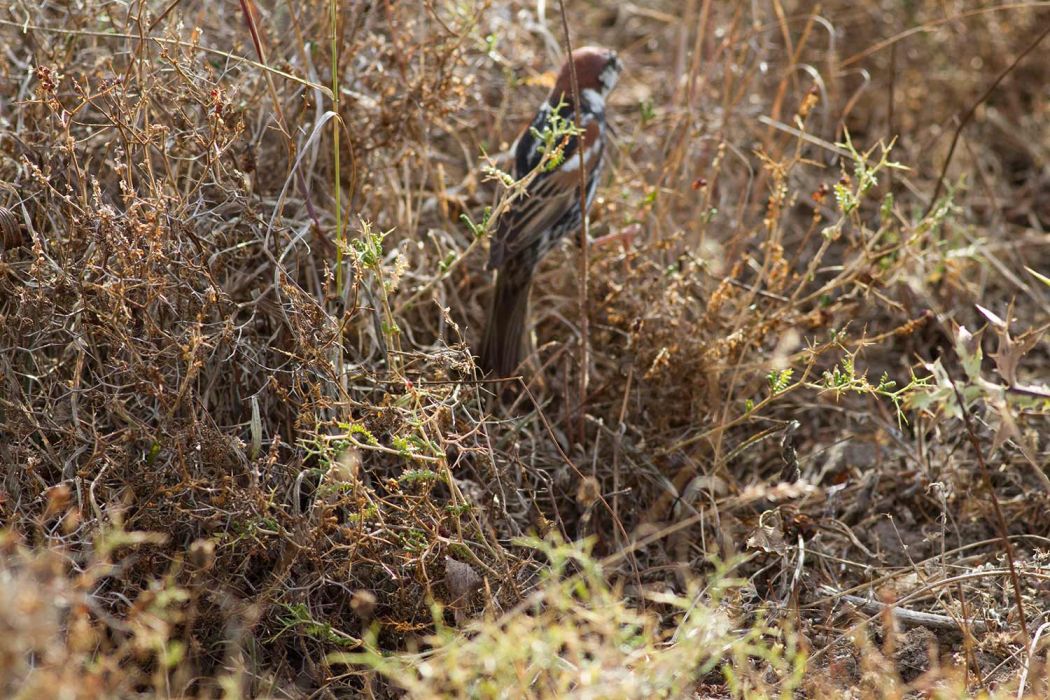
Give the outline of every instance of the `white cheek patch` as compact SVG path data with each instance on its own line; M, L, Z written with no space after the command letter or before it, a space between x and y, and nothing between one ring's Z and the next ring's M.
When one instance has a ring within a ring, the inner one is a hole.
M599 81L603 88L602 92L606 95L615 87L619 77L620 71L615 63L609 63L602 71L599 77Z
M597 92L590 88L586 88L581 93L581 99L586 103L588 108L591 113L600 113L604 112L605 105L603 97Z

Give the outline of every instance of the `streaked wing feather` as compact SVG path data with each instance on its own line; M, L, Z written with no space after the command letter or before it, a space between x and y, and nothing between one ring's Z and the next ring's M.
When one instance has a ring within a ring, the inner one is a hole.
M501 216L494 234L490 249L489 269L499 268L508 260L534 248L539 255L539 243L555 228L566 228L579 214L578 198L579 174L578 168L539 173L526 190L525 196L518 199ZM517 178L523 178L539 166L543 154L531 129L542 131L547 125L552 111L550 105L544 105L537 114L529 128L521 134L515 148L515 169ZM595 177L602 155L599 123L591 121L584 127L583 140L589 184L587 202L589 207ZM579 157L577 153L579 138L573 136L564 146L563 164ZM560 114L567 120L574 119L571 105L565 105ZM597 150L589 147L598 140Z
M550 110L548 104L539 110L532 122L519 137L515 151L515 178L520 179L537 167L542 157L542 151L538 147L538 141L533 135L532 129L536 129L542 132L549 118Z
M574 187L564 187L559 177L563 173L551 173L548 177L533 182L528 191L528 195L502 217L496 235L502 241L503 258L514 256L536 244L566 213L572 206L577 193Z

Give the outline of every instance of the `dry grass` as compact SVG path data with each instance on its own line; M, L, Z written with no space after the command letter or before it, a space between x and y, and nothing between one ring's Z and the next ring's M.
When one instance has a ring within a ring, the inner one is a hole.
M569 2L573 42L615 46L629 68L612 99L616 156L592 215L592 234L621 234L624 243L590 250L587 295L578 294L577 249L568 244L544 265L533 293L534 353L514 406L501 406L470 360L488 294L483 221L503 185L489 174L543 96L564 41L556 5L476 0L340 4L335 32L327 3L245 3L252 17L191 0L152 8L88 2L16 2L0 9L0 512L0 687L6 696L390 696L685 697L1046 695L1050 565L1048 330L1050 195L1050 40L1041 41L1050 8L1034 2L987 9L975 2L906 3L788 2Z

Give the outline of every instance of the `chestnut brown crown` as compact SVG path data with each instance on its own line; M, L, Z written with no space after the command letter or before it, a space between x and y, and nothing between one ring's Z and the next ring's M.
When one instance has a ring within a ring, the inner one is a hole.
M562 66L550 96L551 105L563 99L568 102L572 102L572 69L571 64L575 64L576 75L580 92L591 90L597 93L604 99L615 85L624 66L615 52L603 47L588 46L577 49L572 53L571 60L567 60Z

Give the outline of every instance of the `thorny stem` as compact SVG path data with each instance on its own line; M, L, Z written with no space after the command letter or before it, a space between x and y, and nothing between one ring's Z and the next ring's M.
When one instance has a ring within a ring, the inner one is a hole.
M990 473L975 433L967 407L955 381L949 377L961 412L969 441L974 450L987 489L991 498L997 528L1006 554L1021 630L1026 640L1030 638L1027 628L1026 620L1019 580L1016 570L1014 550L1009 537L1005 521L991 478Z

